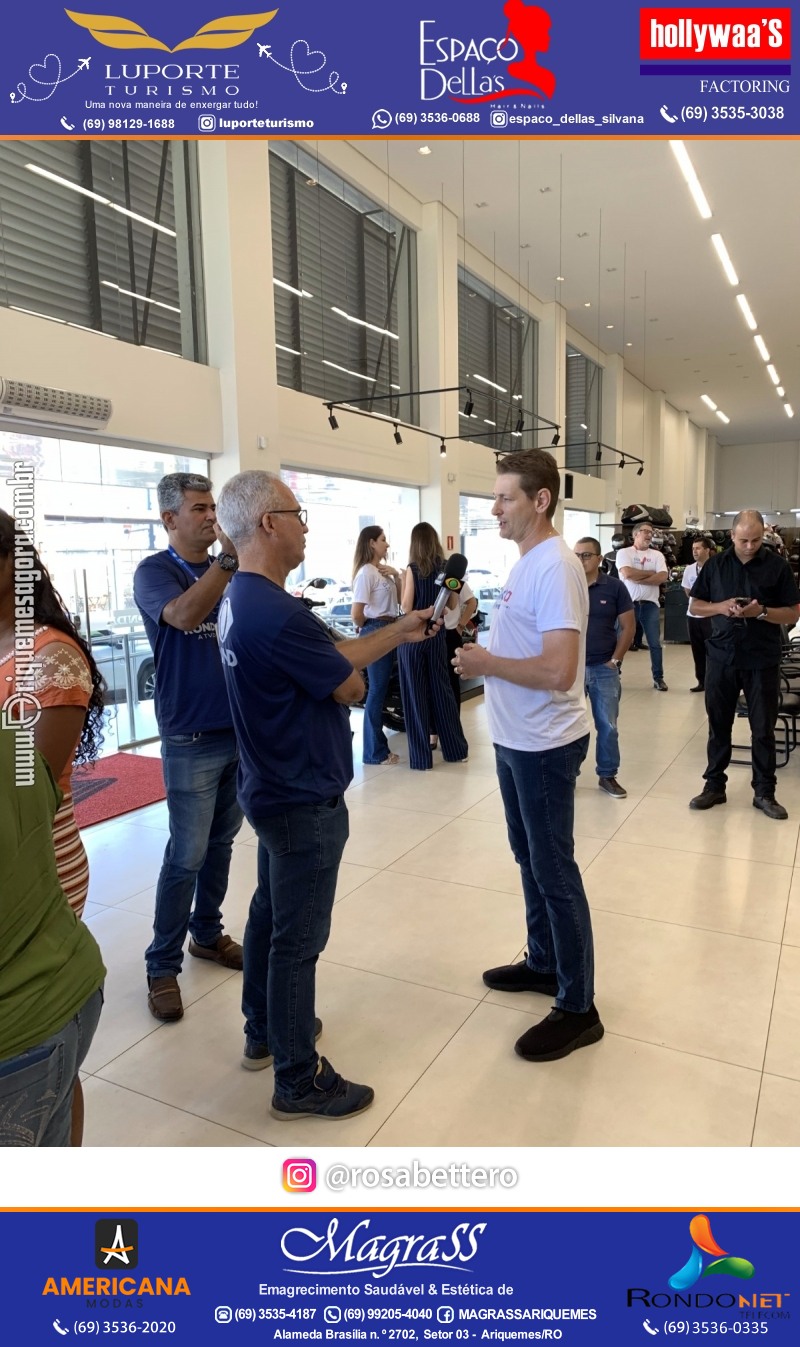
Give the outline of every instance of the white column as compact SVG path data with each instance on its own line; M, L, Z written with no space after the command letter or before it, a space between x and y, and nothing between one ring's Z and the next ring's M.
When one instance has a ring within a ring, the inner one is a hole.
M537 413L555 422L560 426L562 444L565 438L566 390L566 312L561 305L553 302L543 305L538 330L538 392ZM548 447L549 437L543 432L537 436L537 444L541 447Z
M417 239L419 312L420 316L419 347L419 385L421 389L451 387L458 385L458 304L457 281L458 244L456 217L438 201L423 206L423 224ZM457 546L459 531L458 445L454 440L447 444L447 457L441 458L439 442L429 439L428 478L421 491L421 518L435 526L447 550ZM460 394L449 393L420 398L420 425L445 436L458 435Z

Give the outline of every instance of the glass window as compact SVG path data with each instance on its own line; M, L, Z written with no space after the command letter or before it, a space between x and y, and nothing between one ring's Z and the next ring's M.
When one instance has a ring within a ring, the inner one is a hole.
M568 469L591 475L601 475L596 458L600 437L602 382L602 368L571 345L567 343L566 378L566 401L565 462Z
M196 212L196 146L184 141L7 141L0 144L0 303L139 345L145 345L198 361L206 359Z
M509 572L520 556L516 545L501 538L496 520L492 514L493 498L461 494L459 499L460 515L461 553L467 557L469 564L467 580L478 600L479 609L483 614L483 629L490 627L495 604L499 599Z
M420 500L419 489L415 488L284 468L280 475L309 513L305 561L287 578L287 588L298 595L313 578L324 578L327 582L324 590L309 591L309 596L319 599L328 611L337 603L342 611L331 615L349 620L355 546L361 528L375 524L383 527L390 545L387 561L398 567L406 566L411 528L419 521Z
M565 508L563 519L563 537L569 547L574 548L575 544L583 537L593 537L602 545L599 533L599 525L600 517L598 513L575 510Z
M271 145L269 158L271 195L278 384L334 401L367 399L362 405L416 424L419 418L414 399L391 396L417 387L416 234L324 166L299 146L289 142Z
M518 427L521 419L530 430L536 407L536 322L526 313L459 266L458 299L459 327L459 382L470 390L474 407L468 416L463 403L460 412L460 433L500 452L527 447Z

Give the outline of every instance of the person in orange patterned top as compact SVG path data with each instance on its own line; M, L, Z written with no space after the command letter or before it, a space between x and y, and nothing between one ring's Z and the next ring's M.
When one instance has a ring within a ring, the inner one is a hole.
M88 861L74 815L72 792L72 767L96 759L102 740L104 683L87 644L81 639L31 540L10 515L0 509L0 712L6 720L32 720L37 704L42 709L33 727L35 746L46 759L64 797L54 817L53 834L58 879L77 918L83 913L89 886ZM77 1091L72 1145L79 1144L82 1127L82 1101Z

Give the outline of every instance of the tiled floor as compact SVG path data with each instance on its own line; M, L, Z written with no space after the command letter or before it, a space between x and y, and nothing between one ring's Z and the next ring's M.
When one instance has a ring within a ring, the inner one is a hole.
M480 979L483 967L518 959L525 937L518 870L509 853L482 699L463 707L470 762L412 774L404 767L359 769L350 792L351 835L340 876L332 935L318 972L318 1010L326 1024L321 1047L342 1073L375 1086L374 1108L350 1122L279 1124L267 1115L272 1072L246 1073L241 1067L240 976L187 957L182 980L186 1016L178 1025L159 1025L147 1011L142 955L149 938L154 888L166 836L165 806L155 805L86 831L92 874L88 919L109 967L105 1008L86 1066L86 1145L318 1145L584 1145L800 1146L800 895L800 753L779 775L778 797L790 810L789 822L772 822L752 809L748 770L733 767L727 807L690 814L687 800L702 787L705 734L703 699L687 692L692 680L688 647L666 647L667 696L652 691L646 652L626 659L621 727L623 803L598 793L591 758L577 791L576 848L593 911L597 954L597 1002L607 1030L604 1041L563 1061L535 1066L514 1056L514 1039L550 1007L546 998L489 993ZM245 825L235 847L226 911L229 931L241 936L255 877L255 839Z

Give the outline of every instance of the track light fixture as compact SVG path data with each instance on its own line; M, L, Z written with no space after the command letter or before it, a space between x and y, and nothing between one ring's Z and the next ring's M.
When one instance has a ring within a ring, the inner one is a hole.
M639 476L643 475L644 468L644 464L640 464L639 468L637 470L637 476Z
M333 412L333 403L327 404L329 414L328 418L330 427L333 431L338 429L338 422Z
M600 446L597 447L595 458L595 462L600 462L602 458L602 450Z
M466 390L466 399L464 407L464 417L471 417L474 409L474 405L471 392L468 387Z
M560 434L557 430L553 435L551 443L553 446L557 446L560 441Z
M402 437L400 433L398 424L396 422L394 425L394 439L396 444L398 445L402 444Z
M440 444L440 455L443 459L447 455L447 451L446 444L444 438L442 438Z
M620 469L624 469L626 465L626 460L623 453L619 465Z
M521 410L518 415L516 424L515 429L515 433L520 434L524 429L524 416Z

